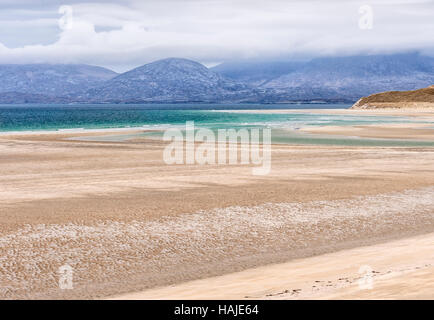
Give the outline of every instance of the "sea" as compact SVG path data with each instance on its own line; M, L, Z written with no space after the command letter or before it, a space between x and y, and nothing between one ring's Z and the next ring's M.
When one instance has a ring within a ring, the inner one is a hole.
M351 104L220 104L184 103L182 104L93 104L61 105L49 104L0 105L0 134L13 132L66 131L119 129L137 128L144 131L138 135L155 139L162 136L165 129L172 128L184 128L187 121L194 121L196 128L208 128L213 130L235 128L270 128L272 133L272 142L284 144L343 145L366 146L434 146L434 141L426 141L391 139L379 139L313 134L301 132L300 128L312 126L361 125L418 122L425 122L414 118L391 116L324 114L308 113L313 109L348 109ZM93 137L88 139L101 140L122 141L132 136L120 133L109 136ZM289 110L302 109L307 113L297 111L293 113L249 113L248 110L259 110L281 109ZM232 110L246 110L247 112L237 113Z

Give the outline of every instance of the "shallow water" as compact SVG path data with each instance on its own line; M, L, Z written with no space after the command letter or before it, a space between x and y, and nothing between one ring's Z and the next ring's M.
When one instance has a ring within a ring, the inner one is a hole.
M257 122L263 119L271 121L280 118L273 115L263 116L213 112L214 110L247 109L284 109L347 108L349 105L322 105L315 104L267 105L251 104L247 105L187 104L147 104L137 105L131 104L125 105L115 104L93 105L52 105L34 104L32 105L0 105L0 131L28 131L70 129L76 128L93 129L139 127L166 127L183 124L187 121L192 121L206 125L210 124L219 125L248 122Z
M107 136L79 138L83 140L110 141L123 141L137 137L161 138L163 130L169 128L185 129L185 121L194 121L196 128L205 127L216 131L217 129L266 128L272 129L272 142L288 144L320 144L370 146L434 146L434 141L399 140L395 139L374 139L302 133L297 129L308 126L325 126L329 125L338 126L417 122L416 120L404 117L386 116L321 114L301 113L274 114L215 112L220 110L287 109L345 109L350 105L324 104L287 104L271 105L249 104L226 105L222 104L169 104L123 105L114 104L100 105L38 105L0 105L0 132L23 131L53 131L83 129L137 128L154 131L135 135L119 134Z

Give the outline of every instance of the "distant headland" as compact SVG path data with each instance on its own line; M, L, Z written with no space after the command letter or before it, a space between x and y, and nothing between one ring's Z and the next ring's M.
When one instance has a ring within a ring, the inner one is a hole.
M429 87L421 89L409 91L389 91L375 94L359 99L350 109L375 109L394 108L405 109L403 108L421 109L430 108L434 109L434 85L429 86Z

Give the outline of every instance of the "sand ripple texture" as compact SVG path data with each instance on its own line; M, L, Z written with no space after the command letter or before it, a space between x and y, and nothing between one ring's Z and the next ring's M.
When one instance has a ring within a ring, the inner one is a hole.
M252 207L230 207L128 223L104 221L91 225L72 223L64 225L28 225L13 233L0 237L0 298L95 298L122 292L144 289L242 269L271 262L320 253L362 239L373 239L406 232L434 231L434 187L416 190L332 201L316 201L304 203L269 203ZM60 290L58 284L59 279L58 268L68 263L73 269L73 290Z

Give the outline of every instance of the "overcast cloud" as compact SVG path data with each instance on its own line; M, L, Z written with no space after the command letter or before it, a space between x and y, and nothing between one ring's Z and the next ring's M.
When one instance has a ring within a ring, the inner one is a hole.
M434 55L434 0L386 0L364 1L342 0L327 1L313 0L298 1L212 0L178 0L82 1L26 0L20 1L0 0L0 63L84 63L104 66L121 71L155 60L167 57L183 57L193 59L209 65L228 60L250 58L290 58L299 59L325 55L338 55L400 52L405 51L418 51L430 55ZM359 12L360 6L369 5L373 14L372 29L360 29L360 19L366 16L366 11ZM59 13L59 8L66 5L63 13ZM67 17L72 8L72 20Z

